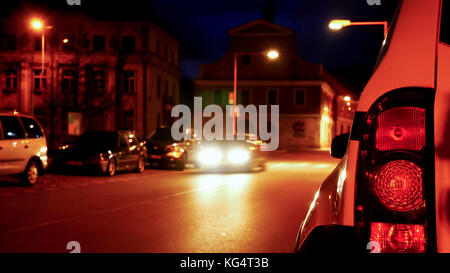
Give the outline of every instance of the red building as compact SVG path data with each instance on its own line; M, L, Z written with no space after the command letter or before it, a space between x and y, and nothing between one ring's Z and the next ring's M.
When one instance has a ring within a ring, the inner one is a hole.
M238 57L237 103L245 105L251 104L258 105L279 105L280 113L279 129L280 133L280 149L297 150L316 148L329 148L333 137L338 134L348 132L352 122L355 106L354 98L349 101L344 100L348 95L351 99L352 94L324 72L322 64L312 64L300 58L297 49L296 33L292 30L261 19L253 21L233 29L229 30L230 45L223 57L213 63L201 65L199 78L195 82L195 95L203 97L203 105L212 104L225 105L231 103L233 88L234 62L234 53L261 53L266 52L270 49L276 49L279 53L279 58L275 60L270 60L262 54L258 55L244 55Z
M98 20L82 14L71 14L52 12L51 16L41 18L45 38L44 73L42 73L41 33L30 26L32 18L40 16L28 14L17 14L2 20L0 26L0 110L15 110L25 113L34 114L43 125L51 145L59 145L65 140L88 130L104 130L131 129L142 135L146 135L156 128L170 122L170 109L179 100L179 80L181 73L178 64L179 43L155 24L145 21L128 21Z

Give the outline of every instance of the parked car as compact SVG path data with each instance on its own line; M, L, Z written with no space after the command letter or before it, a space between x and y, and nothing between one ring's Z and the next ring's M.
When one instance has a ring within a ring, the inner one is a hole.
M0 113L0 175L19 175L23 183L29 185L33 185L37 183L47 166L47 145L45 135L40 125L33 117L17 113L16 111L11 113Z
M324 182L314 197L308 212L300 227L296 247L297 252L322 252L327 251L339 253L346 251L362 252L417 253L450 252L450 146L447 141L450 134L450 37L450 0L408 0L399 2L399 8L390 25L390 31L382 49L378 63L360 98L350 135L337 136L332 142L332 155L343 159Z
M198 142L193 139L191 140L182 140L178 141L174 140L171 134L171 127L160 127L153 132L147 140L148 162L151 164L157 164L162 167L171 167L180 170L184 170L187 163L193 163L192 160L195 156L196 150L196 146Z
M53 163L53 168L57 169L70 167L73 168L82 168L88 170L94 170L102 173L108 176L114 176L116 172L124 170L129 171L143 172L145 168L144 148L140 145L133 131L123 131L110 131L88 132L83 134L72 144L64 145L58 148L58 150L51 154Z
M261 170L265 170L265 159L259 145L245 140L216 140L212 141L203 141L199 149L197 158L200 168L204 170L235 171L251 171L257 168Z

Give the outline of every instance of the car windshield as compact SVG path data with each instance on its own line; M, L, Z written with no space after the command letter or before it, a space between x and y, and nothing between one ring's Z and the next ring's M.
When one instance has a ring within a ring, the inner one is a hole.
M169 128L159 128L151 135L150 139L153 140L173 140L171 133L171 129Z
M76 145L83 149L91 150L96 151L101 151L113 148L113 147L117 146L118 140L118 134L114 132L89 132L91 133L86 133L79 137L76 143Z

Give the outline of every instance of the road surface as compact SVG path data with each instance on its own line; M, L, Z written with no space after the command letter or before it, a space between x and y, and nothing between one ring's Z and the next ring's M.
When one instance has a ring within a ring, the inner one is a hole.
M121 173L112 178L80 174L74 175L46 174L37 186L31 187L18 186L9 179L0 181L0 252L70 252L66 249L68 242L78 241L82 252L292 252L298 228L320 183L334 168L338 162L322 151L296 154L272 153L266 171L250 173L206 174L194 169L188 169L183 172L167 170L146 169L143 174Z

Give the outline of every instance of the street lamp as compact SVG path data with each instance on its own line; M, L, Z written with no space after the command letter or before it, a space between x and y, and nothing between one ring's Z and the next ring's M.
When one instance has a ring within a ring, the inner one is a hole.
M363 26L374 25L382 25L384 28L384 37L386 38L388 31L388 22L386 21L382 21L362 22L353 22L349 20L345 20L337 19L336 20L332 20L329 24L329 28L336 31L340 30L344 27L353 26L358 26L365 25Z
M31 27L36 31L40 31L41 33L41 78L45 77L44 76L44 72L45 52L45 41L44 28L44 24L42 20L36 19L32 19L31 22ZM33 97L33 91L32 89L30 98L31 110L31 115L34 116ZM51 28L51 26L47 26L46 28Z
M236 105L237 97L237 64L238 58L239 56L248 55L264 55L271 60L276 60L279 56L279 52L276 50L272 49L267 51L261 52L251 53L253 52L235 52L234 55L234 79L233 86L234 84L233 93L233 133L235 137L237 134L237 109Z

